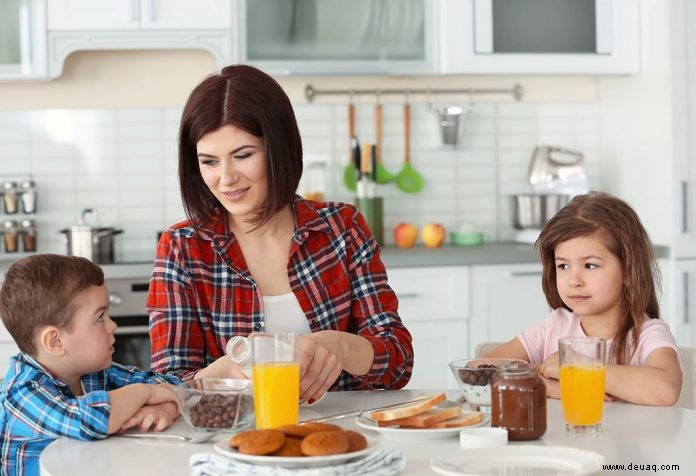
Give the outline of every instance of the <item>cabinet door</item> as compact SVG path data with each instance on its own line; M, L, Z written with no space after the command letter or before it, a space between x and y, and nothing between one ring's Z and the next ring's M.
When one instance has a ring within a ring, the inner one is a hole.
M223 29L230 28L232 19L231 12L231 0L198 0L194 1L188 0L140 0L141 4L140 27L144 29Z
M407 324L411 322L428 322L432 320L462 320L468 318L469 304L468 296L469 278L469 267L455 266L443 266L441 267L414 267L392 268L388 270L389 283L399 299L399 314L402 320Z
M676 260L675 267L675 273L672 285L675 291L674 311L674 315L670 316L678 346L692 347L696 346L696 259L691 260Z
M545 74L567 73L588 74L618 74L639 72L639 21L637 0L518 0L513 2L506 0L442 0L440 8L442 67L444 73L522 73Z
M134 30L139 28L139 0L110 0L106 2L90 0L49 0L47 5L48 9L48 30L53 31L80 31L103 30Z
M33 79L45 78L46 74L46 19L45 0L1 0L0 5L0 80Z
M471 268L471 320L470 324L472 348L479 343L487 341L507 341L515 337L519 332L544 319L549 310L541 285L541 264L517 264L508 265L475 266Z

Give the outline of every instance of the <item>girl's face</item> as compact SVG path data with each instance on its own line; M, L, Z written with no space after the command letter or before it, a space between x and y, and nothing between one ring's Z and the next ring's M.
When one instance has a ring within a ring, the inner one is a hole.
M568 240L557 245L555 249L556 281L557 289L562 300L571 310L581 317L608 317L613 319L618 317L623 293L623 274L619 260L605 246L601 239L594 237L580 237Z
M235 218L250 218L264 207L267 199L266 164L263 140L236 127L227 125L202 136L196 145L200 172L205 183L211 192L228 212Z

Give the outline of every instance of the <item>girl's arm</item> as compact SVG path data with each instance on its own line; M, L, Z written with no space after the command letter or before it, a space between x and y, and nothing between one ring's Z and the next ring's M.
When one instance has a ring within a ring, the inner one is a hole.
M608 365L606 376L606 393L628 402L647 405L673 405L678 400L681 388L682 376L677 354L672 348L663 347L655 350L649 354L643 366L618 365Z
M508 358L519 359L529 361L529 358L522 344L519 339L516 337L506 343L499 346L485 353L480 357L493 358Z

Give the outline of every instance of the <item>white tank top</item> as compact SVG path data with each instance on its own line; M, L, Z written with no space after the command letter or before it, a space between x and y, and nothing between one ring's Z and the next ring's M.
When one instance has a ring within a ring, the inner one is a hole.
M265 331L269 333L284 333L307 334L311 332L307 318L300 306L295 294L291 292L283 295L267 296L263 296L265 320Z

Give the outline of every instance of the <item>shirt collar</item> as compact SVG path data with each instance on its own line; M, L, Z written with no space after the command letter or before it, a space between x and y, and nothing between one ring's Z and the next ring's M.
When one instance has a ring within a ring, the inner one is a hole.
M33 357L20 351L16 359L34 368L38 371L46 375L60 387L64 387L68 388L68 384L58 377L53 374L40 363Z

